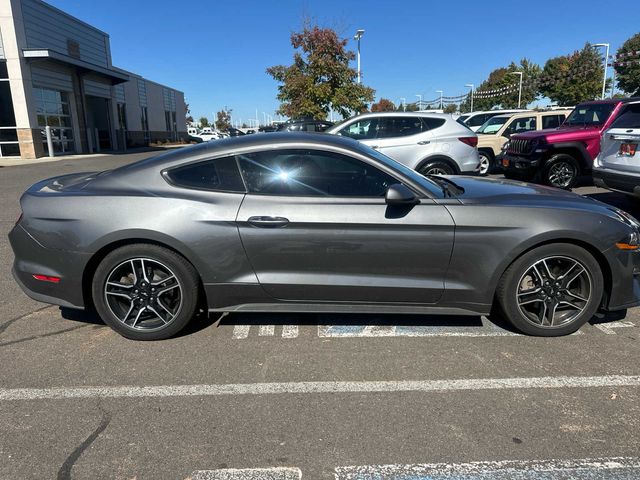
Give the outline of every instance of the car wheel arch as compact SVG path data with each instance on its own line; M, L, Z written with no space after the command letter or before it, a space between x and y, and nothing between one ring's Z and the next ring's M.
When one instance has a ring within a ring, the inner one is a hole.
M441 155L435 155L426 158L417 163L415 170L419 172L425 165L433 162L440 161L448 164L454 170L455 174L460 174L460 169L456 162L451 158L447 156Z
M109 241L100 246L91 257L85 266L83 273L82 282L83 297L85 308L93 308L92 283L94 275L99 264L109 253L123 246L138 244L143 244L159 246L169 250L179 255L192 265L198 275L199 285L199 290L198 295L202 304L207 306L208 302L200 270L189 254L185 254L185 250L179 247L173 242L167 242L138 235Z
M583 172L590 169L589 162L589 158L585 144L574 142L576 143L563 143L554 145L547 153L544 160L545 164L556 155L561 154L569 155L574 158L580 168Z
M582 248L591 254L599 265L603 276L604 284L603 298L601 300L601 305L606 304L607 299L611 297L612 279L612 270L608 261L602 252L591 243L581 239L565 236L559 236L546 239L538 239L531 243L527 243L525 247L511 252L499 266L496 270L490 282L490 290L493 296L492 299L495 307L497 286L501 278L505 272L518 258L535 249L547 245L557 243L571 244Z

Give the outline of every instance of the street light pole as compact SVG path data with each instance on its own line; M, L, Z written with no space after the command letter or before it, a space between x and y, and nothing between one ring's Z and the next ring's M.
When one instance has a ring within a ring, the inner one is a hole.
M362 35L365 33L365 30L359 28L354 36L354 40L357 40L357 81L360 85L361 81L361 64L360 47L360 43Z
M400 100L401 106L403 107L403 111L407 112L406 111L406 104L405 106L406 99L403 97L401 97Z
M418 109L419 112L422 106L422 94L416 94L415 97L416 95L419 99L418 106L419 104Z
M443 109L443 91L441 90L436 90L436 93L440 93L440 109Z
M597 43L599 44L594 44L594 47L606 47L606 51L604 61L604 72L601 98L604 99L605 97L606 84L608 63L609 53L610 44L608 43Z
M519 83L519 88L518 103L518 107L516 108L520 109L521 107L522 83L523 85L523 72L508 72L511 74L518 75L520 76Z
M470 113L473 113L473 98L474 84L465 84L465 87L470 87Z

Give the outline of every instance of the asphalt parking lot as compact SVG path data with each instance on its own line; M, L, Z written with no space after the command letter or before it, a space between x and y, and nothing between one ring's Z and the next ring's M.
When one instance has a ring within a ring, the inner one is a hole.
M0 478L341 479L561 479L640 479L640 309L630 310L624 321L593 320L574 335L551 339L524 337L494 319L424 316L307 314L231 314L221 318L199 319L177 338L155 343L127 341L90 314L47 306L28 299L13 281L10 271L13 258L6 236L18 217L20 192L39 179L64 173L107 169L152 155L143 153L0 168L2 208L0 212L0 463ZM576 191L625 209L640 218L640 201L589 186L587 181Z

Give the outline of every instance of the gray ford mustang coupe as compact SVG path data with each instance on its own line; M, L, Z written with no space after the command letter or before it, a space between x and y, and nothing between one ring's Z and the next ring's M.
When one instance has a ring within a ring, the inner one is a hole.
M21 198L22 215L9 235L15 255L14 276L25 292L35 300L75 308L94 308L106 323L127 338L146 340L169 338L185 327L199 307L212 312L354 312L486 315L495 308L521 332L552 337L572 333L599 311L623 310L640 302L639 224L631 215L594 200L561 190L521 183L470 177L425 177L351 139L318 134L278 133L233 138L192 146L105 172L65 175L35 183Z

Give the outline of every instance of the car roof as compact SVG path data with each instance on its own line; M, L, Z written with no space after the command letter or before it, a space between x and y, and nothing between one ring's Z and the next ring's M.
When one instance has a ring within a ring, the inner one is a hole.
M491 113L498 112L503 112L500 114L507 113L517 113L531 111L527 109L495 109L497 110L480 111L476 111L465 114L471 116L475 115Z
M391 112L370 112L362 114L352 117L347 120L352 120L358 118L363 118L384 116L402 116L419 117L430 116L442 118L452 118L452 114L438 113L432 113L428 111L407 112L397 111Z
M541 114L548 114L561 113L574 110L570 108L565 109L543 110L530 110L517 112L507 113L494 116L497 117L507 117L505 118L515 117L520 115L524 116L538 113Z

